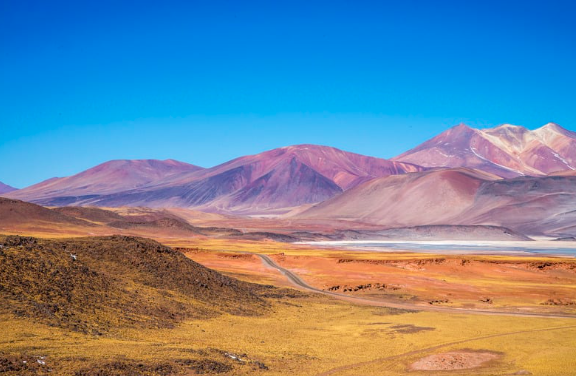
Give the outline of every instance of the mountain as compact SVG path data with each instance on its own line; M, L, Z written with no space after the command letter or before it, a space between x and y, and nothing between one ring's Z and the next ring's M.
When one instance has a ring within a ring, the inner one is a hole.
M0 182L0 194L8 193L14 191L18 190L17 189L8 185L4 184L5 183Z
M576 176L521 177L510 179L501 179L494 175L475 170L460 168L439 170L375 179L358 186L334 198L319 204L295 216L301 219L316 219L349 220L381 225L385 228L393 228L428 225L484 225L501 226L528 235L573 236L576 232Z
M179 181L170 182L170 189L156 191L163 197L171 196L176 188L179 206L186 207L195 207L208 210L218 209L223 211L248 212L267 211L273 209L285 208L323 201L372 178L422 170L417 166L346 152L335 148L315 145L297 145L271 150L260 154L242 157L204 171L191 177L180 177Z
M405 227L422 225L447 224L453 224L461 213L473 204L477 191L483 182L499 179L495 175L491 175L478 171L467 169L457 169L453 170L442 170L386 177L372 180L354 188L337 197L319 204L302 213L297 217L304 218L340 219L380 224L390 227Z
M142 187L177 174L202 170L201 167L173 160L112 160L72 176L61 178L53 178L29 187L10 193L7 197L57 206L64 206L70 204L80 204L91 197L107 194L111 194Z
M510 228L525 234L563 236L576 236L576 176L522 177L511 179L506 179L482 184L476 195L474 205L460 217L460 222L464 223L485 224L495 224Z
M154 182L147 181L137 187L115 186L110 189L107 185L101 188L92 183L89 189L84 189L89 170L74 176L74 185L63 185L62 189L56 190L35 186L22 190L16 197L45 205L87 205L112 207L125 206L168 207L195 208L208 211L246 214L272 212L300 205L321 202L363 182L378 177L424 170L423 168L409 163L397 162L346 152L335 148L312 145L296 145L272 150L255 155L241 157L209 169L196 169L175 173L159 178Z
M474 129L462 124L450 129L414 148L392 159L396 161L402 161L428 167L465 167L477 169L492 173L502 177L513 177L525 175L539 176L565 170L574 170L576 166L576 133L567 130L554 123L550 123L538 129L531 131L523 127L505 124L491 129Z

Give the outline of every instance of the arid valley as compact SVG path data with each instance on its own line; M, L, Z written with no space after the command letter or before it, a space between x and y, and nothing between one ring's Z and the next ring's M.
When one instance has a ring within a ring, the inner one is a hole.
M0 0L0 376L576 376L576 32L576 1L338 0L290 1Z
M305 144L241 158L205 171L172 161L113 161L71 177L54 179L0 197L1 262L2 371L10 375L39 374L86 375L258 374L339 375L462 374L487 375L569 375L576 369L576 252L572 164L576 155L563 153L568 172L553 163L544 172L507 177L463 163L455 167L421 167L356 155L331 148ZM559 144L576 141L572 133L548 124L547 131L563 138ZM459 137L462 125L438 137ZM506 125L502 132L519 131Z

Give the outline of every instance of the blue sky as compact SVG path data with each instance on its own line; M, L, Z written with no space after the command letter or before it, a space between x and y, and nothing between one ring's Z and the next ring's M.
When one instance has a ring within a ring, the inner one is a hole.
M1 0L0 11L0 181L20 188L50 177L70 175L110 159L133 158L176 159L207 167L244 155L291 144L315 143L380 157L393 157L461 121L478 128L510 123L535 128L552 121L576 131L576 27L573 18L576 8L572 1L338 1L52 1Z

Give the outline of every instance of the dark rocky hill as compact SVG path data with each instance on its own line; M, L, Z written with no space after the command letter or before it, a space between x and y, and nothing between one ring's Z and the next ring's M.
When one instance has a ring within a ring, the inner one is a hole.
M225 312L237 315L257 315L267 311L268 303L260 297L268 292L269 288L236 280L209 269L189 259L179 252L148 239L118 236L83 238L67 240L43 240L29 237L9 236L0 241L0 312L9 313L22 317L28 317L45 323L86 333L101 334L123 327L170 327L186 317L211 317Z

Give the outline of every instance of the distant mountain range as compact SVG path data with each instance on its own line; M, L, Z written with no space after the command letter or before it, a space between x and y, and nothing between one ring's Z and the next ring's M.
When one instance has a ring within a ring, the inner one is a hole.
M535 233L571 234L576 231L572 224L576 200L576 134L552 123L533 131L517 126L507 125L481 130L459 125L390 160L364 156L325 146L309 145L290 146L238 158L209 169L171 160L110 161L70 177L54 178L26 188L2 194L8 197L50 206L96 206L105 207L138 206L156 208L193 208L201 211L240 215L275 215L291 213L294 218L358 220L390 227L436 224L495 225Z
M7 195L9 197L51 206L84 205L117 207L122 206L173 207L197 208L209 211L244 213L267 212L324 201L368 180L379 177L421 171L427 169L408 163L391 161L347 152L335 148L312 145L298 145L271 150L260 154L242 157L209 169L173 161L142 160L138 161L113 161L105 163L70 177L54 178Z

